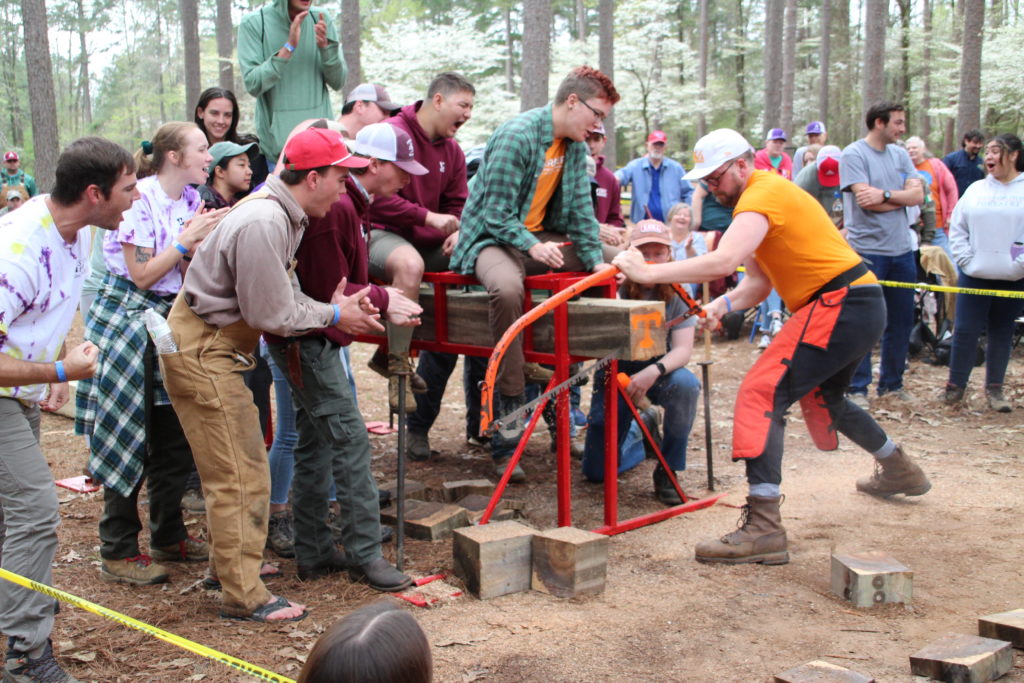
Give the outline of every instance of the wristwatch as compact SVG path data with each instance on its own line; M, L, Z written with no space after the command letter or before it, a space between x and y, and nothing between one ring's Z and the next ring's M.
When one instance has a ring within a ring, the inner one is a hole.
M885 190L884 192L883 190L883 201L888 202L891 198L892 194L889 190Z
M658 369L661 376L664 376L667 372L666 368L665 367L661 361L656 361L655 365Z

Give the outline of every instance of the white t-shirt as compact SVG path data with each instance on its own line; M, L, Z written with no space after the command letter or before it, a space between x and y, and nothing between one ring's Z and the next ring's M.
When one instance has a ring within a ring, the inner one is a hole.
M57 230L46 203L47 195L40 195L29 200L17 211L0 217L0 351L16 359L37 362L54 362L58 357L78 306L82 287L89 273L90 231L87 227L79 230L74 242L67 243ZM44 383L17 387L0 387L0 396L16 398L27 404L36 403L44 397L47 388Z
M180 198L176 200L169 197L160 185L157 176L153 175L140 180L137 186L141 196L124 215L123 220L118 229L106 235L104 242L104 260L109 271L126 278L130 277L124 258L122 242L153 249L154 255L162 252L180 235L187 220L193 217L201 202L198 191L190 186L185 186ZM182 284L181 264L177 264L148 289L154 293L164 296L177 294Z

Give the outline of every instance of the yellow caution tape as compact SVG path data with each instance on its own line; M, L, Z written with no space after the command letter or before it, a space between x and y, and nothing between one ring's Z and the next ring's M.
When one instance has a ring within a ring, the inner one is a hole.
M881 280L878 283L883 286L926 290L936 292L963 294L1024 299L1024 291L1006 290L991 290L939 285L934 285L923 283L915 283ZM742 266L737 268L737 272L745 272L746 268Z
M221 663L240 672L261 680L277 683L296 683L293 679L288 678L226 654L137 620L128 616L62 591L26 578L4 569L0 568L0 577L17 584L78 607L95 614L106 617L123 625L146 633L171 644Z

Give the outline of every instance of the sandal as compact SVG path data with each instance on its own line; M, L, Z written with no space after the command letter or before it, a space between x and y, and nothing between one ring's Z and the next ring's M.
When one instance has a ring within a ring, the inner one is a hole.
M272 596L272 601L261 606L248 615L236 615L227 613L223 611L220 612L220 617L226 619L267 623L281 623L298 621L303 619L310 613L305 608L300 615L294 617L277 619L270 619L269 616L275 612L292 606L289 600L279 596Z
M269 563L264 562L261 566L260 573L260 579L269 579L282 577L284 573L281 569ZM217 577L209 574L202 579L202 586L208 590L221 590L222 586Z

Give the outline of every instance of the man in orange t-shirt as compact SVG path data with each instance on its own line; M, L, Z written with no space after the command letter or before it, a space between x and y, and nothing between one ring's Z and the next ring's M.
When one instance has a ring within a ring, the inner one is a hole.
M635 249L619 254L612 262L636 283L709 281L728 275L744 263L747 275L737 288L706 305L708 324L716 324L725 313L757 305L774 287L794 314L747 374L739 390L734 414L733 459L745 459L749 491L741 528L719 539L698 544L695 558L701 562L785 564L789 559L786 533L780 518L782 459L786 410L798 400L816 446L826 451L838 448L837 430L877 458L875 474L857 481L857 490L881 497L924 494L932 486L921 469L892 441L869 414L844 397L851 377L864 354L879 340L885 326L885 304L878 281L842 237L816 199L791 182L767 171L755 170L753 150L741 134L721 128L698 140L694 153L696 164L686 179L704 181L721 205L734 207L732 223L714 252L690 260L649 266Z

